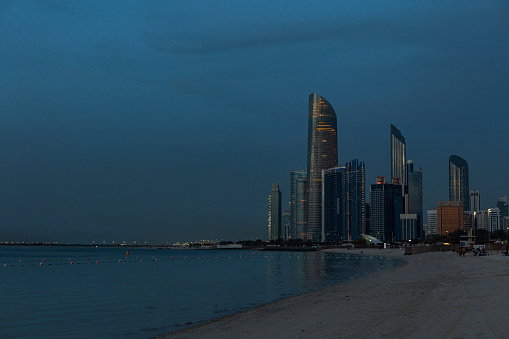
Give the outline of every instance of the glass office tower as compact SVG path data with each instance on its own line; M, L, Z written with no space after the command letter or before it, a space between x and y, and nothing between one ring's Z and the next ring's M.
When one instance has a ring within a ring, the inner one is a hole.
M352 241L361 237L365 232L366 224L365 205L365 168L364 163L355 159L347 163L345 167L340 166L322 171L323 176L322 181L323 185L322 220L323 240L327 242L335 242Z
M338 243L343 241L342 232L342 221L344 204L343 196L346 194L343 192L344 186L345 167L334 167L336 168L327 169L322 171L322 182L323 188L322 201L322 227L323 241Z
M307 208L306 238L315 241L321 241L322 237L322 170L332 168L338 166L337 131L337 118L334 110L330 103L324 98L316 93L311 93L309 97L308 128L307 163L307 185L308 189Z
M273 183L271 193L268 197L268 240L276 240L282 237L281 230L281 194L278 183Z
M344 197L345 205L343 215L343 239L350 241L358 239L361 235L366 233L365 216L365 167L364 162L354 159L346 164L345 177L343 185L345 194Z
M377 177L377 184L371 184L370 205L370 235L381 240L386 242L393 241L395 235L396 213L399 219L399 216L403 209L403 199L401 195L401 185L398 185L386 183L384 177Z
M395 126L391 124L390 128L391 140L391 182L394 182L394 178L398 178L400 183L403 188L406 184L406 177L405 173L406 159L406 143L405 139L399 130ZM404 192L401 193L404 194Z
M456 155L451 155L449 158L449 201L462 201L463 210L468 211L470 208L470 200L469 181L468 164L465 160L460 157Z
M290 226L289 235L290 239L305 239L306 212L307 212L307 169L303 169L299 170L291 171L290 196Z
M408 199L408 214L416 214L418 217L417 223L419 236L418 238L422 236L423 212L422 195L423 197L422 188L422 169L419 169L419 171L413 171L413 164L411 160L408 160L407 165L407 177Z

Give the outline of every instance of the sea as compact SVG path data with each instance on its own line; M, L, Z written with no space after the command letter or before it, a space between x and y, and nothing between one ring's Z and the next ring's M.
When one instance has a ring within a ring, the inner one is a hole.
M321 252L272 252L249 250L156 249L121 247L72 247L0 246L0 338L116 338L148 338L168 333L277 300L351 280L385 268L400 264L401 260L379 256L354 254L337 254Z

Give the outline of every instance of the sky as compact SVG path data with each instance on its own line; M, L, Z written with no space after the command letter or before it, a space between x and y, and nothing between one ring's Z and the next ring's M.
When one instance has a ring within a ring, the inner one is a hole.
M423 170L424 210L436 207L436 201L448 199L448 157L456 153L469 163L471 189L479 189L482 209L494 206L499 197L509 194L508 122L509 86L509 3L503 0L399 1L133 1L1 0L0 6L0 241L53 241L69 243L114 242L161 244L209 239L242 240L267 238L267 198L273 182L279 182L285 207L289 200L290 171L306 167L308 94L319 93L331 103L337 113L339 162L343 164L355 158L365 162L367 187L379 176L390 177L390 123L394 124L406 138L408 159Z

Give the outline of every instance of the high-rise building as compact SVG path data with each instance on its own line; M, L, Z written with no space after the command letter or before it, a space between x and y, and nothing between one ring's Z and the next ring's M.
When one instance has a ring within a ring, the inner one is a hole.
M322 171L323 176L322 181L323 185L322 218L323 240L328 242L351 241L355 240L365 233L366 222L365 209L365 168L364 163L355 159L347 163L345 167L340 166Z
M406 142L404 137L401 133L395 126L391 124L390 128L391 140L391 177L392 183L397 178L402 186L400 187L404 190L405 183L406 177L405 171L406 159ZM403 190L402 195L405 194Z
M282 237L284 240L288 240L289 238L289 210L286 210L282 215L282 227L281 231Z
M334 110L330 103L323 97L313 92L309 97L308 128L307 163L307 203L306 238L315 241L320 241L322 237L322 170L332 168L338 166L337 123L337 118Z
M449 158L449 201L461 201L462 203L463 210L470 210L469 180L468 164L465 160L460 157L456 155L451 155Z
M336 242L342 242L343 225L342 223L344 203L344 196L346 195L344 191L345 167L336 167L322 170L322 184L323 188L322 201L322 232L323 236L322 241L338 243Z
M504 197L500 197L497 203L497 206L500 210L500 217L502 221L504 217L509 215L508 201L507 196L502 196Z
M384 177L377 177L377 183L371 185L370 196L370 235L384 241L392 241L395 236L396 213L395 210L395 197L401 197L401 185L397 184L392 184L386 183Z
M427 210L427 227L426 236L428 235L437 234L437 209L430 209L432 210Z
M474 212L478 212L480 209L480 198L479 191L477 190L470 190L470 211Z
M368 201L365 205L365 227L364 234L371 234L370 228L371 229L370 208L371 205Z
M459 229L463 229L463 205L461 201L437 201L437 233L441 235L445 235L449 233L453 232Z
M343 240L347 240L350 241L358 239L362 234L366 234L365 187L365 167L364 162L359 162L356 158L346 164L345 175L343 182L344 194L343 223Z
M463 212L463 229L467 232L472 229L475 228L474 221L474 212L465 210Z
M305 239L306 212L307 212L307 169L303 169L299 170L291 171L290 196L290 224L289 237L292 239Z
M502 223L503 227L503 229L505 232L509 231L509 216L505 216L503 219Z
M407 214L417 214L417 231L420 235L416 238L421 238L422 234L423 213L422 196L422 169L418 169L420 170L415 172L413 170L413 164L411 160L408 160L407 165L407 177L408 199L407 198L408 209Z
M396 241L401 241L416 240L421 237L418 222L418 218L417 214L401 214L395 217L400 219L395 230L395 235Z
M279 185L276 183L272 183L272 191L268 198L268 240L276 240L282 237L281 230L281 193L279 189Z
M500 209L498 207L488 208L488 215L489 231L492 232L502 229Z
M489 225L488 210L480 210L474 213L474 215L475 223L474 223L477 229L489 230Z

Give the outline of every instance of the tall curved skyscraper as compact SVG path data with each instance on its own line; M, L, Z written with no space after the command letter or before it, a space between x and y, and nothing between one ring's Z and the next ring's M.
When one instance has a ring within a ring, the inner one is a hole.
M449 158L449 201L461 201L463 206L463 210L466 211L470 210L470 199L469 182L468 163L462 158L456 155L451 155Z
M391 179L399 178L399 182L403 187L407 184L406 181L405 167L406 165L406 142L404 137L401 133L395 126L391 124L390 128L391 136Z
M321 241L322 235L322 170L332 168L338 166L337 125L337 118L334 110L330 103L323 97L313 92L309 97L308 128L307 167L307 185L308 189L307 208L306 238L315 241Z

